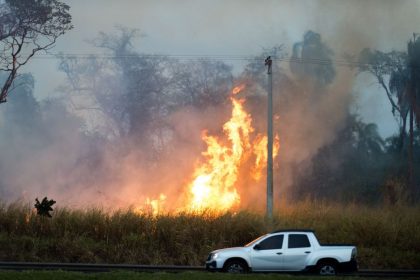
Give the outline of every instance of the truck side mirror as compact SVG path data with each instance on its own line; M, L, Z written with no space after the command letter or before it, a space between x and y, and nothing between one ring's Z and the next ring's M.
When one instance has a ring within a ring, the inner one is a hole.
M257 244L252 248L255 250L261 250L261 246L258 244Z

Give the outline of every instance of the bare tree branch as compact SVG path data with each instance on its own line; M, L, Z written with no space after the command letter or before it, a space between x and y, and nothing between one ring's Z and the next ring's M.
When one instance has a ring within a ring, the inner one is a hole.
M0 95L0 103L6 102L6 98L13 88L12 86L15 79L20 68L25 65L40 51L47 51L55 45L57 39L67 31L73 28L71 21L71 16L68 12L71 7L57 0L6 0L0 4L0 47L3 51L0 54L0 71L5 72L9 72L1 88Z

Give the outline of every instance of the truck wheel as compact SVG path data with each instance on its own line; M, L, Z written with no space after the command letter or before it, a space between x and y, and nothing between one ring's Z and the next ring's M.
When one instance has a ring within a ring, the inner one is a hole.
M317 267L317 271L319 275L326 276L333 276L337 274L337 271L336 264L332 262L321 262Z
M223 267L223 271L229 273L247 273L248 271L248 267L246 263L244 261L240 260L228 260Z

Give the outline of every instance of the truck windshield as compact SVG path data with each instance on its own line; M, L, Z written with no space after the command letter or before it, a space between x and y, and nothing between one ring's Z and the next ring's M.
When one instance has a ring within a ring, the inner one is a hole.
M266 234L262 236L261 236L256 239L245 245L243 246L245 247L249 247L253 245L266 236L268 235Z

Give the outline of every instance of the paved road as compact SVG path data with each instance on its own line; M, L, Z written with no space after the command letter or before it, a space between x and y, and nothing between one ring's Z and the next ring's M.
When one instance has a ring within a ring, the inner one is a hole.
M185 266L163 265L141 265L119 264L95 264L73 263L43 263L21 262L0 262L0 269L17 270L62 270L88 272L106 272L114 270L124 270L144 272L159 272L163 271L168 272L197 271L205 271L204 266ZM376 277L416 277L420 278L420 270L366 270L364 269L355 274L347 274L353 276Z

